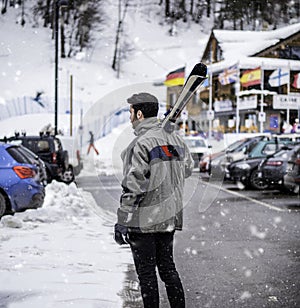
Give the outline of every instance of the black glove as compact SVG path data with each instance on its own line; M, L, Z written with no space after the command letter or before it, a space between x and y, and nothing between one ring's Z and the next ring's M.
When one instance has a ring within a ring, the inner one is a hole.
M128 244L127 237L128 230L126 226L121 225L117 223L114 227L114 239L116 243L120 245L127 244Z

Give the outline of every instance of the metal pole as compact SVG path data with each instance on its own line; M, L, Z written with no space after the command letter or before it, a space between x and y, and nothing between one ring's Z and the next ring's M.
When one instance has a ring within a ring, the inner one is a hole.
M236 102L236 134L239 134L239 130L240 118L239 114L240 102L240 66L238 62L237 73L237 82L235 86Z
M70 75L70 136L72 136L73 124L73 77L74 76Z
M263 62L260 69L261 69L261 104L260 109L261 115L263 114L264 110L263 106L264 102L264 93L263 95L264 87L264 77ZM263 124L264 122L262 118L261 117L260 126L260 133L263 133Z
M287 85L287 90L288 100L289 102L290 90L290 60L288 63L289 77L289 81ZM290 110L291 109L287 108L287 113L286 117L287 115L286 121L289 126L290 122Z
M58 21L59 9L59 5L57 0L55 0L55 45L55 99L55 110L54 129L54 134L57 135L58 133L58 128L57 130L58 122Z
M83 110L81 107L80 114L80 132L79 130L80 134L80 151L82 154L83 140Z
M210 69L209 86L209 111L211 115L212 111L212 90L213 82L212 77L213 79L212 68L210 64ZM209 133L208 135L210 140L212 137L212 119L209 119Z
M58 26L59 20L59 10L60 6L65 6L69 3L68 2L67 0L56 0L54 1L55 13L55 99L55 110L54 129L55 135L59 134L58 133L58 46L59 24Z
M22 3L22 10L21 25L24 26L25 24L25 17L24 19L25 13L25 0L23 0Z

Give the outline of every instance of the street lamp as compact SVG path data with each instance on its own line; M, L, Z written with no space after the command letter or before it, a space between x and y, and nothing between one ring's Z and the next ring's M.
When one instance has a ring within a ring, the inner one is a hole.
M58 33L59 25L58 27L59 19L59 7L68 5L68 1L66 0L55 0L55 99L55 109L54 132L56 136L58 132L57 125L58 127Z

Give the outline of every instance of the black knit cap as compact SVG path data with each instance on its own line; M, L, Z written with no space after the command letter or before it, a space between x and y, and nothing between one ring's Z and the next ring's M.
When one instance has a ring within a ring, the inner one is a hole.
M127 100L128 103L132 105L139 104L150 103L154 103L158 104L158 99L154 96L149 93L143 92L142 93L134 94L130 97Z

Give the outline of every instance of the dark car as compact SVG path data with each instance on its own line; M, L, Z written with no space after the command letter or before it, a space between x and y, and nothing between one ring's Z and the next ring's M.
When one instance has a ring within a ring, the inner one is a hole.
M284 146L288 144L294 144L290 141L267 140L269 141L260 141L252 150L249 154L249 157L244 159L233 162L228 166L226 173L226 177L236 182L240 182L246 187L251 187L255 189L262 190L268 188L268 184L264 181L258 168L260 164L264 158L277 152Z
M69 183L73 181L73 178L68 177L64 177L65 172L68 172L69 163L68 152L63 149L61 142L59 138L55 136L41 133L40 135L29 136L16 134L15 136L6 139L8 142L19 143L33 152L41 159L43 160L46 166L47 178L48 183L52 181L53 179L64 182Z
M7 213L19 212L28 209L41 207L44 201L45 191L44 186L42 185L40 180L37 166L32 164L32 162L17 145L0 143L0 217Z
M259 141L268 139L267 137L262 135L263 136L257 136L250 138L244 138L233 143L226 148L222 151L212 154L211 157L207 156L202 158L200 162L200 171L204 172L205 170L211 173L215 174L224 175L226 171L227 167L231 162L239 160L248 156L251 151L256 145Z
M288 162L292 156L295 151L299 150L299 144L294 146L285 146L280 150L272 155L268 156L262 160L258 167L258 174L262 179L268 186L268 187L277 188L281 190L286 190L284 183L284 177L287 172Z
M287 163L287 171L284 177L284 187L290 191L294 193L299 193L300 187L300 146L296 146L298 147L293 152Z

